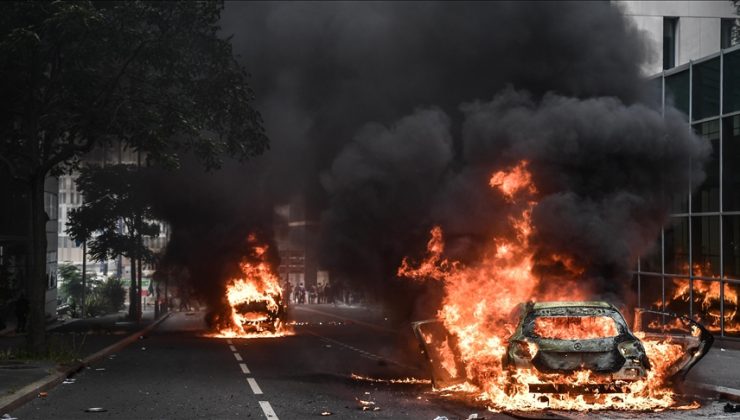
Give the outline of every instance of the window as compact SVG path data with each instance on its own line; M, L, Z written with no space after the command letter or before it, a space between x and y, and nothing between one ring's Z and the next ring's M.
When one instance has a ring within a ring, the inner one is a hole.
M689 249L688 232L688 217L672 218L670 225L666 227L664 235L665 239L665 272L672 274L688 274L688 253Z
M696 190L692 192L692 213L701 212L710 212L719 210L719 127L719 119L702 123L694 126L696 133L711 144L712 152L704 167L706 177L703 182Z
M689 91L689 71L687 70L682 71L682 72L665 77L665 96L666 104L674 107L688 116L689 112L689 102L690 98Z
M674 17L665 17L663 24L663 69L669 69L675 67L676 57L676 35L678 22L678 18Z
M723 206L725 211L735 211L740 210L740 167L737 162L740 162L740 115L735 115L731 117L724 118L722 122L723 136Z
M711 277L715 277L719 276L720 258L719 221L719 216L701 216L692 218L692 273L694 276Z
M728 113L738 111L740 111L740 50L738 50L723 55L724 64L723 87L723 113Z
M719 113L720 82L720 59L719 57L697 64L693 66L692 119L696 121L720 114Z
M724 276L727 278L740 279L740 216L724 216L723 223L723 250Z
M725 18L727 19L721 19L721 49L729 48L737 44L740 39L740 34L738 30L738 19Z
M644 255L640 257L640 272L649 272L660 273L662 272L661 251L661 243L662 241L659 233L657 239Z

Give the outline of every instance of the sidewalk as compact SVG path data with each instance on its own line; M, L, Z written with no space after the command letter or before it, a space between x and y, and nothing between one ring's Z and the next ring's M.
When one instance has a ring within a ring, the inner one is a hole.
M717 339L710 350L689 373L686 379L686 385L689 390L697 390L721 396L725 398L740 402L740 341L735 341L724 339Z
M65 360L64 364L49 360L10 360L6 357L0 358L0 405L14 398L16 393L21 392L31 384L44 382L44 379L80 366L81 360L87 358L145 328L154 322L154 312L145 310L141 323L125 322L125 312L121 312L84 320L78 319L53 324L48 327L48 341L60 360ZM16 335L12 333L0 336L0 356L14 349L23 347L26 334Z

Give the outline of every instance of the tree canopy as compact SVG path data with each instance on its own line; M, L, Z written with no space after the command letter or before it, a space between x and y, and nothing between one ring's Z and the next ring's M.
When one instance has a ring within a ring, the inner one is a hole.
M218 168L224 156L244 159L262 153L268 146L260 115L252 106L253 96L245 69L236 60L229 40L220 36L219 18L223 7L222 2L126 1L16 1L0 3L0 111L0 168L29 189L29 296L31 307L28 341L30 350L40 350L44 339L44 297L46 281L46 215L44 209L44 182L47 176L77 163L81 157L95 147L121 141L127 146L143 152L147 159L169 166L177 166L184 151L192 151L209 169Z

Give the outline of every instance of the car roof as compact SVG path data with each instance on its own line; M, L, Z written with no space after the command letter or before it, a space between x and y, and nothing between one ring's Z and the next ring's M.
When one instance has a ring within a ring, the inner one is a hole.
M617 310L613 305L607 302L603 301L567 301L565 302L537 302L533 303L532 310L546 309L553 308L571 308L578 307L582 308L589 307L610 309Z

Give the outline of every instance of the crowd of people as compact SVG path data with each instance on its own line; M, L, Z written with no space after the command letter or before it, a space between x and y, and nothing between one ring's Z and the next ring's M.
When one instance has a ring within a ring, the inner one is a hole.
M328 282L324 283L320 283L306 287L302 281L295 286L290 282L285 282L283 288L284 297L286 295L288 303L293 304L339 304L337 303L350 304L357 303L358 296L340 285L333 285Z

